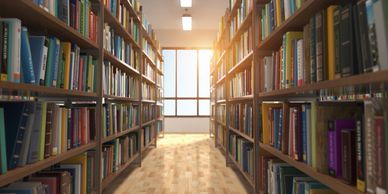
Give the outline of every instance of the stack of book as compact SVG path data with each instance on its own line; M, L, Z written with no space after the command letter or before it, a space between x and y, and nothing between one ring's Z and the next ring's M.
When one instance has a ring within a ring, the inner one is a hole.
M244 173L245 173L251 178L249 179L253 179L254 175L254 167L253 144L238 136L234 134L230 134L229 137L229 152L233 160L235 160L240 166Z
M27 178L22 182L16 182L9 185L0 189L0 193L28 193L51 194L65 193L84 194L91 193L95 188L94 177L98 175L95 174L95 169L96 167L94 161L96 159L96 155L95 151L88 151L78 156L71 158L53 166L48 169L39 172L32 175Z
M230 114L229 125L233 128L253 138L252 125L252 105L250 104L243 104L237 103L239 104L231 104L230 109Z
M0 42L1 58L0 62L1 68L1 81L19 82L50 87L55 87L70 90L75 90L87 92L95 92L95 86L94 79L95 73L95 69L97 62L91 55L81 54L80 48L76 45L69 42L64 42L53 36L31 36L26 27L21 26L21 20L13 18L2 18L0 21Z
M2 102L0 105L0 135L1 141L0 162L0 173L5 173L9 170L39 161L43 160L52 156L60 155L70 149L85 145L95 138L95 107L76 107L69 109L52 103L42 102Z
M155 136L154 137L153 127L149 125L149 126L144 127L142 131L142 135L143 147L145 147L149 145Z
M143 64L143 75L144 75L148 78L153 81L155 81L155 73L156 73L152 66L151 65L148 61L145 61Z
M261 173L260 174L259 190L263 193L280 193L295 194L299 193L320 194L336 194L336 193L321 183L306 175L290 165L279 160L275 158L267 156L260 156L260 160L261 164L260 169Z
M240 72L235 74L231 79L229 86L230 98L243 97L248 95L252 95L252 87L253 73L252 68L253 70L253 66L254 65L250 66L244 70Z
M236 65L252 52L253 48L253 38L252 27L250 27L243 33L242 33L240 37L235 41L233 45L233 49L234 53L233 58L231 56L230 59L232 59L232 65Z
M142 109L143 107L142 113L143 119L143 123L150 121L154 119L155 119L155 110L156 112L155 107L157 107L153 104L152 104L146 103L148 104L143 104Z
M386 6L384 1L360 0L356 3L352 3L341 6L339 5L333 5L323 10L316 13L302 31L293 31L285 33L283 37L283 43L279 51L275 52L270 56L263 58L265 83L264 84L265 91L277 90L285 88L298 87L307 84L349 76L369 72L374 72L388 69L388 58L385 52L388 47L388 40L386 37L388 33L388 26L384 17L383 7Z
M127 72L115 67L108 61L104 61L103 72L103 93L104 95L108 95L120 97L125 97L134 99L138 99L139 95L139 80L130 74L127 73Z
M105 103L103 107L103 117L102 136L105 137L133 128L139 125L139 106L131 103L127 104Z
M121 166L126 164L130 159L132 159L135 154L138 153L137 139L137 135L135 133L131 133L131 134L125 136L114 140L111 142L107 143L103 145L102 162L101 168L102 174L102 179L103 179L119 170Z
M97 19L98 19L97 15L93 12L92 7L92 1L88 0L81 0L77 1L67 0L60 1L56 0L34 0L34 3L38 5L46 11L53 15L61 20L69 26L81 33L83 36L87 37L95 43L97 43Z
M104 28L104 37L103 41L104 49L117 58L118 60L123 62L127 64L137 70L139 70L140 66L139 52L135 49L134 45L133 45L124 38L117 34L115 34L114 29L110 27L107 23L105 23Z

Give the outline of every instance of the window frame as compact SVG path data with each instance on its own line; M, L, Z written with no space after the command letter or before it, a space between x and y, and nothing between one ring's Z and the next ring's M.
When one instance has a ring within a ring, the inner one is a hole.
M210 102L210 95L209 93L209 97L199 97L199 92L200 88L199 83L199 51L202 50L211 50L211 48L205 47L162 47L161 50L173 50L175 51L175 97L164 97L163 95L163 101L166 100L173 100L175 103L175 115L164 115L164 117L169 118L183 117L188 118L210 118L211 112L211 110L208 115L199 115L199 104L200 100L209 100ZM196 76L197 77L196 84L197 86L196 97L178 97L178 79L177 81L178 73L178 69L177 71L178 65L178 50L195 50L197 53L196 67L197 71ZM196 115L178 115L178 100L196 100L197 106L196 111ZM210 110L210 106L209 109Z

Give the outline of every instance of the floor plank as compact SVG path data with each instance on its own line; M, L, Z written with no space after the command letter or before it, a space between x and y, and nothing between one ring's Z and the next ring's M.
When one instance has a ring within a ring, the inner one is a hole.
M225 158L219 150L214 147L213 139L209 138L209 134L166 134L165 137L158 140L158 147L149 151L142 163L142 167L138 168L131 168L123 172L109 187L104 190L103 194L243 194L248 193L246 186L242 181L242 178L232 169L225 166Z

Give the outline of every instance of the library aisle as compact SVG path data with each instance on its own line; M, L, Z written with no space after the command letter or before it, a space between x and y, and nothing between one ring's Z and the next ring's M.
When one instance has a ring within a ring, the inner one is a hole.
M248 193L237 173L233 172L233 169L225 166L225 158L222 154L219 149L215 148L213 138L209 138L209 134L166 134L165 137L158 140L158 145L156 149L151 149L142 162L142 167L133 170L130 168L122 174L104 190L104 194L154 194L159 193L180 194L199 193L220 194L241 194Z

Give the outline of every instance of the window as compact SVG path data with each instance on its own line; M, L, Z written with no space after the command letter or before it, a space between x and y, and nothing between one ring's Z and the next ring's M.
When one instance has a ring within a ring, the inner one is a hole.
M210 62L212 55L212 51L209 49L174 49L163 49L162 51L164 58L164 81L165 85L164 102L164 116L194 116L198 117L203 116L210 116Z

